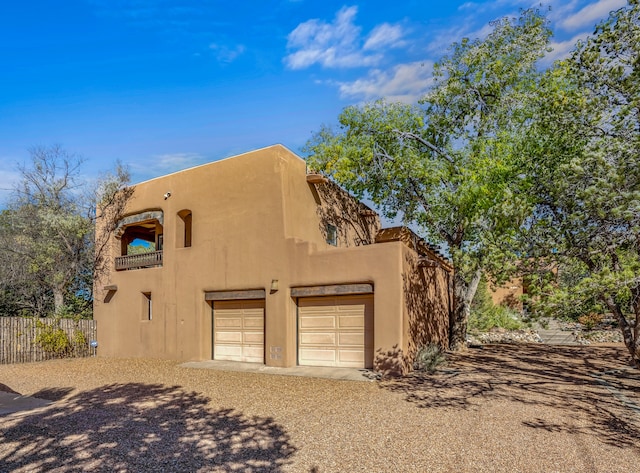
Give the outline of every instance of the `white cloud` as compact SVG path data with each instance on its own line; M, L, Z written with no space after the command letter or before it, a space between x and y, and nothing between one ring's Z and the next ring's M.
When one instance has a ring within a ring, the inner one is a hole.
M354 20L357 13L357 7L344 7L338 11L333 22L327 23L315 18L299 24L288 36L287 48L294 51L285 57L284 62L290 69L303 69L318 64L326 68L343 68L369 66L377 65L382 59L382 54L366 54L360 46L361 42L361 28L354 24ZM383 45L379 41L378 46Z
M567 58L575 47L577 41L586 39L588 35L587 33L580 33L567 40L558 42L551 42L550 46L553 50L546 54L544 58L541 61L541 66L548 67L552 65L554 61Z
M459 43L464 38L468 38L473 41L477 39L484 40L494 29L494 27L487 23L478 29L472 29L472 21L471 19L466 23L450 28L446 30L442 30L436 33L431 41L427 46L427 50L432 53L437 53L441 55L448 51L449 47L455 42Z
M336 85L342 98L360 100L371 100L383 97L392 100L413 103L425 93L431 84L432 58L442 57L454 42L459 42L464 38L484 40L494 29L495 24L489 23L488 19L505 17L519 18L518 8L538 8L549 20L553 29L564 32L551 42L552 51L542 60L542 67L550 66L555 60L567 57L575 46L576 41L586 38L593 25L607 17L609 11L622 7L626 0L541 0L500 0L486 1L470 0L458 7L457 19L444 28L439 28L435 22L428 35L419 37L415 29L407 30L405 24L393 23L381 23L365 33L355 22L358 8L354 6L341 8L332 21L313 19L299 24L288 36L288 54L283 61L289 69L301 69L316 65L329 68L367 67L368 71L348 80L336 80L318 79L319 83ZM390 49L407 45L410 37L413 50L390 53ZM411 62L421 57L417 55L418 47L428 60L420 62Z
M482 3L474 2L466 2L458 7L458 11L472 11L473 14L485 13L489 11L494 11L502 9L506 7L518 7L522 8L539 6L541 2L533 2L530 0L495 0L491 1L486 1Z
M607 18L610 11L616 10L623 7L627 4L627 0L598 0L588 4L576 12L566 17L562 20L558 21L558 26L567 31L575 31L587 28L592 29L599 21Z
M413 63L395 65L391 70L384 71L379 69L371 70L367 76L352 82L342 82L338 83L340 93L343 98L354 98L364 100L372 100L384 97L390 101L399 101L407 103L415 103L427 91L431 84L432 62L415 62Z
M402 47L405 43L402 39L404 32L400 25L392 25L388 23L384 23L375 27L368 36L368 37L363 47L364 50L378 49L386 47Z
M207 158L197 153L173 153L171 154L154 155L154 156L129 163L131 169L134 175L136 181L144 180L190 168L201 164L207 161Z
M168 172L182 170L202 163L205 158L201 155L197 153L174 153L172 154L154 155L154 166Z
M216 43L209 44L209 49L215 52L217 58L219 62L225 63L229 63L233 62L236 58L245 52L245 46L241 44L235 46L231 48L225 45L221 45Z

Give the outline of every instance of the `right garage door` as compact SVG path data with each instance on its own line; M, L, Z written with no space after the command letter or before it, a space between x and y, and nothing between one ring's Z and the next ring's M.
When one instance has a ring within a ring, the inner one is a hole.
M308 366L353 367L358 368L371 368L373 363L373 295L360 295L356 296L334 296L298 298L298 364Z

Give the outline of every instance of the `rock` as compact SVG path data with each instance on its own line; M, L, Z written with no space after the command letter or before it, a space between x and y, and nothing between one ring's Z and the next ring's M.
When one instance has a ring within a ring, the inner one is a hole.
M518 330L510 331L503 329L482 333L467 336L467 345L471 347L475 347L479 345L493 343L508 343L512 344L523 343L542 343L542 340L539 334L534 330Z

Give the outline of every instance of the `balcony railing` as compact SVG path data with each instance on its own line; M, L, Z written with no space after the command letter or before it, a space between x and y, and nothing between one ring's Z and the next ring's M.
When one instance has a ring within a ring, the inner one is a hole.
M115 262L116 270L128 270L162 266L163 260L163 250L159 251L116 257Z

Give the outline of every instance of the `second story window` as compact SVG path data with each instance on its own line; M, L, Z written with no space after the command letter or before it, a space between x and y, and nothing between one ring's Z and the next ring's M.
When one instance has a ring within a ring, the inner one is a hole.
M127 270L162 266L163 230L163 220L162 211L148 211L122 218L115 233L116 238L120 240L120 256L115 257L116 270Z
M326 242L331 245L333 246L337 246L337 228L336 226L331 224L327 224L326 227Z
M178 247L182 247L186 248L192 246L192 212L186 209L178 212L176 241Z

